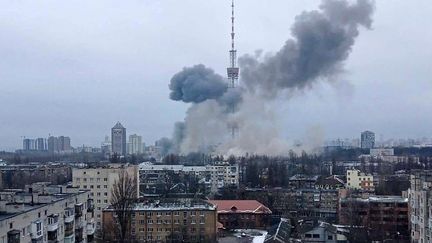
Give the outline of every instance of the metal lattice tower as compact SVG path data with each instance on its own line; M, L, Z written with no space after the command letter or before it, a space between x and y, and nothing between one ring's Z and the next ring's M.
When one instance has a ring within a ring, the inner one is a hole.
M230 65L227 69L227 73L229 82L229 87L234 89L237 85L238 80L239 76L239 69L237 66L237 51L235 48L235 33L234 22L235 24L234 0L232 0L232 15L231 19L232 25L231 39L231 43L230 58Z
M235 21L234 0L232 0L232 5L231 3L232 10L231 23L232 21L231 42L231 50L229 51L230 55L230 65L227 69L228 85L229 88L236 88L238 84L239 74L239 67L237 67L237 51L235 48L235 26L234 28ZM233 123L229 125L231 131L231 135L233 139L237 136L236 135L238 129L237 124ZM231 108L231 112L235 112L235 105L233 104Z

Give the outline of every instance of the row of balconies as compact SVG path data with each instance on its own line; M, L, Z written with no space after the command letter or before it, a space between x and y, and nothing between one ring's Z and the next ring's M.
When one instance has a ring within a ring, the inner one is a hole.
M65 233L65 238L69 238L74 236L74 224L75 218L77 218L75 228L79 230L84 228L84 222L79 218L82 214L83 204L76 204L74 208L66 208L64 213ZM59 214L55 214L48 216L47 222L48 242L51 243L58 242L57 237L59 225ZM32 241L38 243L43 241L43 225L42 221L38 220L31 224L30 234ZM87 224L86 233L89 235L93 235L95 230L95 226L94 219L90 219L90 220ZM89 205L93 206L93 202L90 202Z

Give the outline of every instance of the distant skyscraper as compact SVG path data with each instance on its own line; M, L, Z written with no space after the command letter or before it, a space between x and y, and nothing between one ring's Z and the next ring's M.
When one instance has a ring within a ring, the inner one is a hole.
M136 134L134 134L129 136L128 150L128 154L142 154L143 152L142 137Z
M365 131L361 133L361 148L369 149L374 148L375 144L375 133L374 133L370 131Z
M60 136L58 138L58 143L59 151L63 152L67 152L72 150L71 145L71 141L70 137Z
M121 155L125 156L126 154L127 149L126 144L126 128L122 126L121 122L117 122L117 124L112 128L111 133L112 150L110 151L114 154Z
M59 142L57 137L51 136L48 139L48 151L51 153L58 153L59 151Z
M36 141L36 149L39 151L43 151L47 150L47 148L46 139L44 138L37 138Z
M23 150L26 151L34 150L34 140L32 139L23 139Z

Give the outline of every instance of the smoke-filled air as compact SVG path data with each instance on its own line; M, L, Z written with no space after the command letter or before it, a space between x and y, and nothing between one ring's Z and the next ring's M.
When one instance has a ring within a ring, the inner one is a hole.
M173 76L169 84L171 100L192 103L183 122L176 123L172 139L161 139L160 144L163 148L163 153L215 152L226 155L242 155L247 153L275 155L284 155L292 148L292 144L281 137L272 101L276 98L289 99L287 94L300 93L309 89L317 82L326 82L336 79L338 74L344 69L344 61L349 57L361 26L365 29L371 29L374 6L373 2L366 0L349 1L343 0L323 0L318 10L300 13L296 18L291 30L291 39L287 40L282 48L274 54L264 54L244 55L239 58L240 76L240 86L234 89L228 88L228 80L203 64L187 67ZM236 136L232 139L229 128L235 126L237 129Z

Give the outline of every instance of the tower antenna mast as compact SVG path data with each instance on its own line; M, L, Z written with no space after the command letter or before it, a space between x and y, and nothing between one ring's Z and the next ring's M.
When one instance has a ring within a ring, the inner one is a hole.
M239 69L237 66L237 51L235 48L235 13L234 9L235 5L234 4L234 0L232 0L232 6L231 4L232 10L232 15L231 19L232 25L231 39L231 43L230 58L230 65L227 69L227 73L229 81L229 87L234 89L237 85L238 80L239 76Z
M234 0L232 0L232 4L231 5L232 9L231 24L232 22L231 37L231 50L229 51L230 55L230 65L227 69L228 83L228 87L233 89L237 87L238 83L239 75L239 68L237 65L237 51L235 48L235 9ZM234 121L232 124L230 124L231 135L233 139L235 138L237 129L238 129L237 125ZM235 104L232 104L231 109L232 112L236 111L235 110Z

